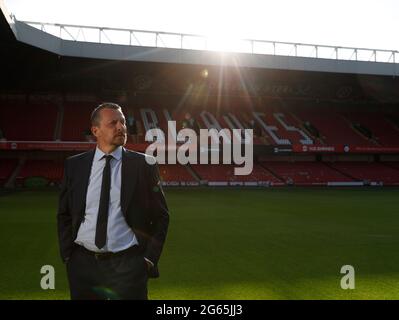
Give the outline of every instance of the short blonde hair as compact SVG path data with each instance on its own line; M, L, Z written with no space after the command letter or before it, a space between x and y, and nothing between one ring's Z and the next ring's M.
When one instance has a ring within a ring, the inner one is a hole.
M104 109L109 109L120 110L122 113L122 109L118 104L110 102L105 102L96 107L91 114L91 122L92 126L98 126L101 118L100 112Z

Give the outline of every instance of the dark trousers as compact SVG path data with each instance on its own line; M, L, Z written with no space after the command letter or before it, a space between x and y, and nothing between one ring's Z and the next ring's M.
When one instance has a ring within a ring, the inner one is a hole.
M147 272L147 264L142 253L132 250L128 250L123 253L106 257L97 256L80 246L76 246L72 253L70 258L66 265L71 297L72 300L98 300L119 299L123 300L127 299L142 300L147 300L147 283L148 279Z

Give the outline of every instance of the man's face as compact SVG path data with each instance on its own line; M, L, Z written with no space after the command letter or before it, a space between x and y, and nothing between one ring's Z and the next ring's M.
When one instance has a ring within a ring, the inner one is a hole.
M100 111L100 120L98 126L92 126L92 132L94 136L96 136L98 144L104 146L120 146L125 144L127 139L125 118L123 114L120 110L113 109L109 109L105 108Z

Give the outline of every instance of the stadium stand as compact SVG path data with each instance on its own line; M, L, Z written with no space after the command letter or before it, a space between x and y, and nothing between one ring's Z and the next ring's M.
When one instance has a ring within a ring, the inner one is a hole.
M54 160L28 160L21 169L17 177L17 185L23 185L24 180L32 177L41 177L46 179L50 182L56 183L61 181L63 174L63 162Z
M206 164L208 165L200 164L192 165L193 170L197 173L200 178L209 182L269 182L276 185L281 184L281 181L259 165L254 164L252 173L249 175L235 175L234 172L235 165L228 165L224 164L216 165Z
M316 185L320 184L324 185L329 182L348 182L354 180L330 168L323 163L319 162L302 161L292 162L281 162L267 161L260 164L272 172L277 176L282 178L287 184L302 185Z
M192 62L178 63L155 62L150 60L105 60L83 56L64 56L17 41L10 32L11 37L0 39L1 68L8 78L0 89L0 182L3 186L7 179L16 177L16 185L22 185L31 177L42 177L50 182L58 183L62 179L63 160L47 160L51 158L64 159L94 146L83 142L91 141L90 130L90 113L100 102L113 101L121 104L127 116L132 115L137 125L137 137L128 136L128 147L143 152L146 146L144 138L146 130L155 127L167 132L167 115L177 122L177 130L181 129L187 113L191 114L200 128L214 127L202 117L207 111L208 120L216 119L220 128L252 128L254 132L254 170L249 176L234 176L235 165L159 165L163 182L172 185L184 183L189 185L201 182L247 185L325 185L331 183L382 183L386 185L399 185L399 145L398 78L381 74L365 74L303 70L263 67L246 67L234 65L199 65ZM269 159L283 154L293 156L290 161ZM325 161L325 154L346 156L337 160ZM367 155L368 162L357 160L354 155ZM379 155L394 156L383 162ZM315 66L324 61L314 59ZM265 162L260 158L266 155ZM311 159L304 159L311 154ZM203 76L205 68L207 76Z
M93 109L93 103L67 103L64 107L64 112L62 126L61 140L66 141L86 141L85 132L90 129L90 116Z
M5 184L15 169L18 163L18 160L16 159L1 159L0 166L0 186Z
M312 139L305 137L296 130L301 129L301 123L290 114L291 113L286 112L274 104L268 104L264 106L264 119L266 120L267 124L276 127L278 133L283 140L288 140L288 144L318 144L318 142ZM284 126L289 126L290 128L288 129Z
M392 168L399 170L399 162L383 162L383 164Z
M287 140L292 144L303 144L304 137L295 130L289 130L285 129L277 117L293 127L301 130L312 139L311 145L321 145L318 139L313 139L310 133L304 130L302 125L300 119L304 122L309 121L321 134L321 141L327 144L351 144L361 146L373 146L377 144L358 133L351 125L351 120L354 122L361 122L372 131L376 138L377 143L382 146L397 146L399 139L399 131L391 124L378 112L361 112L346 114L347 120L342 114L329 110L320 113L315 109L305 111L303 110L295 110L293 114L277 107L267 105L264 109L264 119L267 124L276 127L279 138ZM63 141L86 141L84 133L89 127L88 120L94 104L82 103L76 103L65 106L61 136ZM151 109L154 112L157 122L156 126L167 133L167 125L163 110ZM140 110L129 108L138 122L140 127L139 138L139 142L144 143L144 138L143 128L145 127ZM184 118L185 110L180 110L177 112L169 109L169 114L173 114L173 119L177 121L177 130L181 129L181 125ZM273 141L267 133L263 132L266 138L255 137L254 143L258 144L274 144ZM242 112L235 110L235 116L247 127L251 127L244 119L250 116L243 110ZM228 125L222 116L215 117L222 128L228 128ZM206 128L206 125L201 117L197 114L196 119L201 128Z
M359 162L337 162L331 163L331 166L346 175L352 176L354 180L363 181L370 183L381 183L381 182L385 185L399 185L399 170L394 169L387 166L381 163L373 162Z
M167 165L159 165L159 169L161 180L168 183L171 182L197 182L197 180L190 174L189 170L184 166L179 164L171 165L173 164Z
M336 144L351 144L361 146L373 146L375 144L368 140L366 137L362 136L351 127L350 121L346 120L341 114L324 106L321 113L316 107L308 108L295 109L293 112L304 122L308 121L320 132L322 140L327 144L333 145Z
M7 140L32 141L49 141L54 140L54 135L57 115L58 111L55 105L42 103L35 104L19 103L9 103L5 104L4 101L0 106L0 126Z
M345 113L346 117L352 121L352 122L356 122L364 126L370 130L377 143L383 146L399 146L399 130L394 127L390 122L385 119L384 115L378 112L353 112L351 113Z
M304 186L309 185L323 185L333 182L354 182L358 181L382 183L386 185L399 185L399 166L397 162L376 163L354 162L345 161L341 162L299 161L285 162L268 161L254 164L254 170L250 176L236 176L233 172L235 165L192 165L192 173L188 167L180 165L160 165L161 177L165 183L195 183L199 180L204 180L212 183L216 182L237 183L266 182L271 185L291 184ZM295 130L303 127L300 121L310 121L321 133L321 140L316 139L312 140L314 146L321 145L319 141L329 144L342 144L349 143L360 146L373 146L377 145L392 147L398 146L398 129L379 111L338 112L332 108L326 108L321 114L314 108L299 108L292 111L269 103L263 110L263 118L267 125L276 127L280 139L286 139L295 144L301 144L302 135ZM55 134L56 122L59 118L56 107L50 104L18 104L11 108L0 107L2 118L1 125L10 137L17 141L22 140L52 141ZM82 102L64 103L61 132L62 141L86 142L85 132L89 127L89 119L94 103ZM59 182L62 177L62 163L51 161L28 160L20 172L16 180L19 186L27 178L40 175L51 182ZM142 116L142 109L128 107L129 111L139 123L139 142L144 142L144 131L145 126ZM16 161L2 161L1 184L3 185L15 168ZM153 111L157 121L155 125L167 132L167 125L163 110L146 108ZM168 111L177 122L177 129L180 129L187 110L177 110L169 109ZM235 115L245 127L249 126L247 118L251 116L248 110L236 108ZM373 139L368 139L355 131L351 123L359 123L372 132ZM202 129L207 125L199 115L202 110L198 110L193 115ZM14 122L12 126L2 119L16 119L20 114L24 114L19 123ZM223 116L216 117L222 128L228 126ZM256 141L261 144L273 144L270 136L266 139ZM294 130L288 130L278 119L290 124ZM41 112L46 113L46 117L41 116ZM311 137L307 131L302 132ZM263 135L268 136L264 130ZM129 136L128 142L132 142Z

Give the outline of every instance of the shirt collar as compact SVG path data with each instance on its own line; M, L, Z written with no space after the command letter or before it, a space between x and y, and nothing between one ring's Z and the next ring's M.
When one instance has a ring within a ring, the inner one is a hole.
M122 146L118 146L110 155L114 156L112 157L119 161L122 157ZM104 155L106 155L102 150L101 151L97 145L94 157L95 161L96 159L97 161L102 159Z

